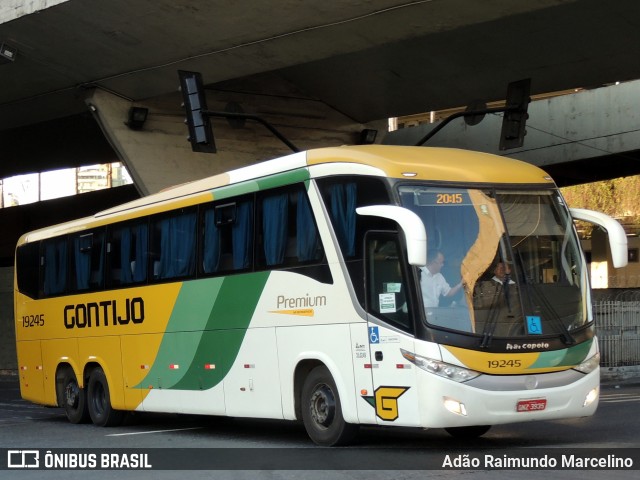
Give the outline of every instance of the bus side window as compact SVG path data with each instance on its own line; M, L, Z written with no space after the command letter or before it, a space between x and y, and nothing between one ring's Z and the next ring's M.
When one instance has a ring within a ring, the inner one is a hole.
M44 296L49 296L58 295L64 293L67 287L68 259L67 236L48 240L43 242L42 259L41 265L43 269L43 290Z
M256 260L258 268L291 268L306 264L312 264L320 261L325 257L320 240L318 231L307 195L306 190L302 184L267 192L259 197L258 205L260 206L258 222L257 243L257 256Z
M324 259L324 250L320 238L318 228L314 220L314 216L307 195L306 189L301 186L296 195L296 222L296 229L295 233L296 237L296 255L299 263L318 261Z
M409 303L407 277L401 261L401 252L397 235L390 233L368 233L366 239L366 267L367 311L372 314L405 331L413 332L413 325Z
M246 199L234 202L210 205L203 209L201 220L201 241L202 245L200 267L204 274L220 274L231 271L251 269L253 261L253 199L244 197Z
M32 298L38 298L40 291L39 283L40 247L39 241L22 245L17 249L16 256L16 273L17 287L20 292L27 295Z
M345 183L329 184L328 189L330 200L330 207L329 212L337 239L345 257L350 258L355 256L356 252L356 214L355 209L357 205L357 185L354 181Z
M253 201L237 202L235 222L230 227L231 235L233 270L241 270L250 268L252 266L253 242Z
M265 263L267 267L271 267L281 265L284 263L288 247L289 233L289 212L290 208L289 195L286 191L281 191L276 193L272 193L262 198L261 205L262 220L261 225L262 230L261 240Z
M324 178L317 181L334 231L344 258L348 261L361 258L361 241L365 232L379 227L371 225L379 222L379 218L357 216L355 209L360 206L375 205L385 205L390 203L389 193L385 184L378 178L369 177L343 176L334 178ZM358 272L351 272L353 278L358 278Z
M160 280L190 276L195 275L196 241L196 224L197 214L194 208L173 212L169 215L156 216L152 222L152 257L153 279Z
M147 278L148 254L148 225L146 217L145 219L117 225L110 231L108 248L109 256L109 273L110 285L116 286L144 282Z
M71 241L72 256L71 261L71 270L72 282L71 289L77 291L82 291L99 288L103 287L104 267L104 244L105 236L103 231L93 232L72 236Z
M220 269L221 249L221 231L218 227L215 220L215 210L212 205L204 210L202 222L203 227L202 238L202 258L201 263L203 273L208 274L216 273Z

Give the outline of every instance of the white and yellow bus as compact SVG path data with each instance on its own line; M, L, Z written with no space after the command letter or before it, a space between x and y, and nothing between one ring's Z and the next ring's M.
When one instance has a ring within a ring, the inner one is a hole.
M536 166L496 156L460 150L416 147L365 146L321 149L297 153L170 189L82 219L28 233L20 238L16 251L15 312L21 395L34 403L63 407L70 422L111 426L119 424L126 412L166 412L302 420L311 439L322 446L351 442L359 424L447 429L452 435L479 436L495 424L589 416L597 409L599 386L599 355L592 317L587 269L570 213L553 181ZM596 220L610 229L614 257L626 258L625 240L614 220L585 211L575 211L575 216ZM440 284L435 303L422 297L435 277ZM499 266L506 273L499 284L493 274Z

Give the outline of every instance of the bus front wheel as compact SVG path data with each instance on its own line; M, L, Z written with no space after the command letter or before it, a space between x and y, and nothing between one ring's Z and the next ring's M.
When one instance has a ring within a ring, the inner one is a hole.
M71 368L65 368L62 374L62 395L61 402L68 420L72 423L76 424L88 422L90 418L86 398L86 389L80 388L75 374Z
M91 373L89 378L87 399L89 413L92 421L96 426L107 427L116 426L123 422L124 412L112 408L110 398L109 388L107 380L102 367L96 367Z
M305 428L310 438L317 444L321 446L334 446L348 444L354 440L358 431L358 426L346 422L343 418L339 395L334 381L328 369L323 366L318 366L311 371L304 381L301 395L302 417Z

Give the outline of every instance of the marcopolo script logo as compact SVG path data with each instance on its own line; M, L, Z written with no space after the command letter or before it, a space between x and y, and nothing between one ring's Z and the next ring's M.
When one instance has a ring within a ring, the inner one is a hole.
M7 468L40 468L40 452L37 450L8 450L7 455Z

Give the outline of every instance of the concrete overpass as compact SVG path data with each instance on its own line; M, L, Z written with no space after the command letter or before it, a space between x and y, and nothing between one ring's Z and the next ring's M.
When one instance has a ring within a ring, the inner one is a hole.
M598 0L496 0L481 2L470 0L388 0L315 2L298 0L250 1L235 4L205 0L4 0L0 8L0 39L10 54L0 65L0 178L15 174L119 158L127 164L141 194L243 164L285 153L287 148L270 138L257 124L240 131L232 129L222 120L214 123L220 151L214 155L192 153L184 138L176 71L180 69L200 71L207 83L210 109L237 108L266 117L302 148L356 142L363 126L385 129L380 119L464 105L479 99L489 101L503 99L507 82L530 77L534 94L579 87L589 87L640 78L640 4L633 0L602 2ZM149 119L142 132L130 132L123 123L131 105L149 107ZM597 165L588 178L598 178Z
M640 111L637 107L637 100L640 96L640 80L628 82L532 101L529 107L524 145L520 148L503 151L499 151L499 134L502 122L502 114L488 114L478 125L469 125L462 118L452 121L427 141L425 145L463 148L512 157L538 165L548 171L559 184L564 186L632 175L640 173ZM415 145L438 125L421 122L416 126L393 131L382 141L387 144Z
M302 149L357 142L362 128L377 128L381 141L388 118L466 105L477 100L503 100L508 82L531 77L533 94L583 87L591 88L640 78L640 3L635 0L483 0L337 0L329 2L306 0L248 0L236 3L211 0L4 0L0 4L0 179L18 174L122 160L136 181L137 195L144 195L172 185L287 153L288 149L260 126L249 123L240 130L223 120L213 121L218 150L216 154L193 153L187 141L178 88L177 69L201 71L206 82L210 110L239 109L264 117ZM535 134L538 106L531 105L532 117L524 149L512 155L536 161L559 160L543 165L564 184L640 172L636 158L637 142L625 139L625 148L633 148L611 162L590 161L576 166L584 152L566 152L584 142L544 142L544 156ZM39 220L26 209L0 217L6 245L0 245L0 317L0 331L12 329L11 253L17 231L81 214L81 208L98 209L130 198L131 191L72 206L61 203L39 206ZM591 101L566 100L572 104L548 110L567 133L576 131L576 140L594 136L613 138L579 119ZM0 337L0 369L15 369L12 334ZM149 114L142 130L130 130L125 124L131 106L147 107ZM610 98L610 118L617 118L621 107L634 116L632 97ZM476 127L477 138L499 138L497 122L489 118ZM461 136L450 132L444 140L465 147ZM561 175L551 170L565 164ZM623 123L615 133L626 132Z

